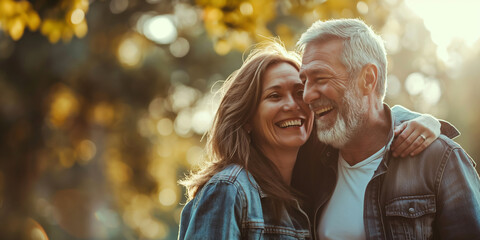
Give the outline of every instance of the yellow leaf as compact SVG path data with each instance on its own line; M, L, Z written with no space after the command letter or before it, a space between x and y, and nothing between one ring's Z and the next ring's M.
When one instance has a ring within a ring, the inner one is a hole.
M88 27L85 21L85 20L80 23L75 25L73 25L73 30L75 34L78 38L82 38L83 37L87 34L88 30Z
M221 9L208 7L204 9L204 20L207 22L214 22L219 21L223 16L223 12L220 10Z
M61 36L61 30L58 28L53 28L48 35L49 41L52 43L57 43Z
M29 2L27 1L16 1L15 8L17 13L22 12L26 12L30 7L31 9L31 6Z
M70 41L73 36L73 33L71 29L69 28L65 28L63 32L62 33L62 40L63 42L67 42Z
M31 31L36 31L40 25L41 21L41 20L38 14L34 11L30 11L28 14L27 23L28 26Z
M216 42L214 48L215 52L220 55L225 55L231 50L231 46L229 42L224 40L220 40Z
M15 2L6 0L8 1L2 0L4 1L0 1L0 14L1 12L3 16L4 15L8 17L13 15L15 12L14 13L15 7Z
M51 32L54 27L54 22L50 19L46 19L43 23L41 27L41 32L43 35L47 35Z
M25 26L23 20L22 22L21 18L17 18L13 19L9 25L10 25L8 28L9 33L13 40L19 40L22 36L23 35Z
M72 4L72 8L73 10L77 8L82 10L86 12L88 9L89 5L89 1L87 0L75 0L73 6Z

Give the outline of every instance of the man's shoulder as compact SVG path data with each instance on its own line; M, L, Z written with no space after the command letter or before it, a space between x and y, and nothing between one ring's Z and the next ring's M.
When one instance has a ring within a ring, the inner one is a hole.
M422 152L418 154L418 158L425 159L428 163L431 161L438 163L440 159L449 158L454 152L458 151L466 154L462 147L459 144L448 137L442 134L435 140L435 141Z
M450 163L457 162L461 164L467 164L468 161L465 161L465 156L468 156L458 143L457 143L442 134L441 136L437 139L421 153L415 156L411 156L403 158L395 158L389 159L387 174L385 179L390 186L394 188L397 184L398 189L422 189L426 187L429 192L434 192L435 187L440 176L444 174L451 174L445 172L446 167L445 166ZM474 164L470 157L471 164Z

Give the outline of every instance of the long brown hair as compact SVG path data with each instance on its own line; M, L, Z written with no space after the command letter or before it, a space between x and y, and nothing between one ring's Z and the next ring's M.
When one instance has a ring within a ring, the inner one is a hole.
M284 62L292 65L298 70L300 66L300 56L295 52L287 51L278 41L270 41L262 45L258 45L251 52L240 68L229 76L221 88L223 95L214 120L213 126L206 134L207 138L206 149L207 160L203 167L195 173L190 174L186 179L180 182L187 188L188 199L193 199L211 177L230 164L238 164L250 172L264 193L270 197L277 214L282 205L291 206L295 194L291 187L284 182L276 165L263 154L251 141L250 135L244 127L253 117L259 104L262 87L262 79L267 69L273 65Z

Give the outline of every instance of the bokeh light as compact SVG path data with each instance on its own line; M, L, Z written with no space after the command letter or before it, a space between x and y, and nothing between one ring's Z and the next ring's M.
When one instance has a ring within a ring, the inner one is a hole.
M170 45L170 51L172 55L178 58L184 57L189 51L190 50L190 46L188 41L184 38L178 38L177 40Z
M241 3L240 7L240 11L242 14L247 16L252 14L253 12L253 6L248 2L245 2Z
M97 150L95 143L92 142L92 141L85 139L87 140L82 140L77 146L76 151L76 155L79 157L80 163L84 164L89 162L96 154Z
M192 123L192 115L190 110L183 110L178 113L176 118L174 122L174 129L176 133L180 136L187 137L191 136L192 132L191 133Z
M130 0L111 0L110 3L110 9L112 13L117 14L124 12L128 7L129 1Z
M84 20L85 14L83 10L81 9L76 9L72 12L71 17L71 22L74 24L79 24Z
M64 85L60 84L61 85L56 86L54 91L51 96L52 101L51 101L49 117L50 121L53 125L57 127L61 127L72 115L76 114L79 110L79 102L73 91L68 87Z
M433 105L437 104L441 97L442 93L440 86L437 79L428 79L424 89L423 88L422 94L423 98L427 104Z
M416 95L418 94L424 89L425 85L425 77L420 73L416 72L411 74L407 77L407 78L405 82L405 87L409 94L412 95Z
M128 67L135 67L139 65L141 63L143 56L142 50L139 41L135 38L125 38L121 43L118 49L117 53L119 61L125 66Z
M400 94L401 90L401 84L397 76L390 74L387 78L387 90L386 94L391 98L397 97Z
M358 11L359 11L359 13L364 15L368 14L369 9L368 5L364 2L363 1L359 1L356 6ZM352 17L351 15L350 17Z
M147 38L157 43L162 44L169 44L173 42L177 37L177 31L175 26L172 21L171 16L165 15L161 15L159 16L155 16L150 18L145 21L143 28L143 32Z
M174 204L178 201L176 192L173 189L169 188L164 188L166 189L161 190L159 194L159 199L160 203L164 206L171 206Z
M173 131L173 124L171 120L167 118L162 118L164 119L160 119L157 123L157 129L159 134L163 136L169 136Z

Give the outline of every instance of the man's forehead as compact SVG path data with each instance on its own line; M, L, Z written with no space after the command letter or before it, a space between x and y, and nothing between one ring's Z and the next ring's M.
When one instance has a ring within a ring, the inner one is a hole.
M324 62L319 60L315 60L308 63L304 64L301 65L299 73L300 73L300 75L306 74L310 74L326 72L330 72L334 70L327 62Z

